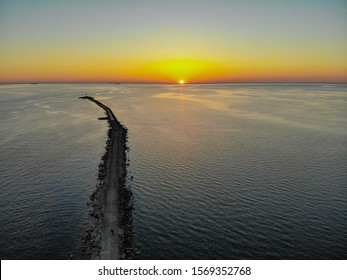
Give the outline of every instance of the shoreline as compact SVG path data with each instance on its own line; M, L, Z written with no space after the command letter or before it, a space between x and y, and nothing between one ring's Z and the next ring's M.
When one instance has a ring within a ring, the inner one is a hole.
M87 228L83 241L80 257L82 259L131 259L135 257L134 250L132 244L133 235L132 228L132 212L133 208L132 201L132 193L126 185L127 167L126 161L127 141L127 128L122 125L117 119L110 108L92 97L86 95L78 98L81 99L86 99L93 102L105 111L107 117L98 118L102 120L107 120L109 125L108 136L106 144L105 152L99 165L98 180L99 182L96 189L90 197L91 202L89 204L92 208L89 213L91 217L94 217L92 226Z

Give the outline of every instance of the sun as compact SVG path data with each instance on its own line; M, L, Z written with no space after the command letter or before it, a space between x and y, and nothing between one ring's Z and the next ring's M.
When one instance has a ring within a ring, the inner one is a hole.
M184 80L180 80L179 82L180 84L184 84L186 82Z

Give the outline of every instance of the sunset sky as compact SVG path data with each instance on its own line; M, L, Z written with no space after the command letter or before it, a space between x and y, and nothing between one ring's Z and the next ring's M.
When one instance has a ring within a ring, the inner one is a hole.
M193 83L206 82L347 82L347 1L343 0L241 0L188 0L162 1L132 0L125 1L109 0L63 0L59 1L39 0L1 0L0 5L0 82L79 82L83 81L104 82L178 82L182 80Z

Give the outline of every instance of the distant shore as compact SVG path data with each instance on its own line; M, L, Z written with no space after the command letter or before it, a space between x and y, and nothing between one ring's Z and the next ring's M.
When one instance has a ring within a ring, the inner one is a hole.
M95 218L93 225L86 230L86 234L83 240L83 245L80 258L85 259L125 259L134 258L134 251L132 245L132 193L126 186L125 181L127 173L126 166L127 134L127 129L117 119L111 109L102 103L90 96L85 95L78 98L82 99L86 99L93 102L104 110L107 117L98 119L106 119L109 125L108 138L106 144L106 150L99 167L98 179L99 183L96 189L91 196L91 207L90 216Z

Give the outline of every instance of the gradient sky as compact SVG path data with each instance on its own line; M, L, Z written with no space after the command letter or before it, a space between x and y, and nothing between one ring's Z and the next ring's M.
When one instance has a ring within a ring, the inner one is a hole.
M125 82L177 82L182 79L188 82L233 82L260 81L347 82L347 0L293 0L289 1L273 0L202 0L198 1L186 0L164 1L130 0L126 1L108 0L69 0L65 1L35 0L0 0L0 82L112 81Z

